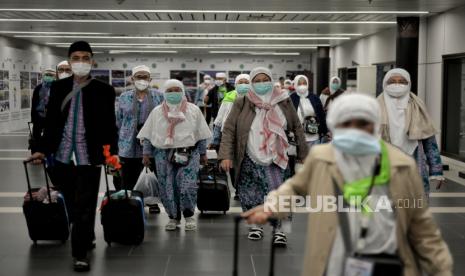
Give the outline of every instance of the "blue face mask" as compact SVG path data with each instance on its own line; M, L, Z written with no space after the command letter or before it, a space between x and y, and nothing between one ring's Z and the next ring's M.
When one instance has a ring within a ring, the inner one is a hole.
M331 83L331 88L334 92L335 91L339 90L340 86L340 84L338 83Z
M236 86L236 90L240 96L241 95L247 94L250 89L250 85L248 84L239 84Z
M352 155L365 155L378 154L381 152L381 148L379 139L372 135L364 131L358 129L350 128L339 128L334 130L334 136L332 142L335 147L344 153Z
M165 98L168 103L174 105L178 104L182 101L184 93L182 92L167 92L169 93L165 93Z
M271 92L273 88L273 86L272 82L263 82L259 83L252 83L254 91L259 95L265 95Z

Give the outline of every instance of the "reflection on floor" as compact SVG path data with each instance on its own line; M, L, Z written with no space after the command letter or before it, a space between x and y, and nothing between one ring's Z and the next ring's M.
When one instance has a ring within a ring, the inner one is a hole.
M103 240L101 228L97 220L97 247L92 254L92 271L86 275L166 275L170 276L181 275L219 276L232 274L233 224L234 212L226 215L198 215L199 229L195 232L186 232L182 229L176 232L166 232L163 227L167 220L167 215L148 215L148 225L144 244L136 247L115 245L108 247ZM0 135L0 276L33 275L57 275L61 273L72 274L69 242L64 245L50 242L40 242L38 246L33 246L27 235L26 225L20 208L26 184L21 161L27 154L25 147L28 138L24 133ZM457 182L449 181L447 186L432 195L431 200L435 218L454 256L455 264L454 275L465 275L465 183L454 178ZM298 213L293 219L288 248L277 250L276 275L300 275L306 228L306 216ZM264 241L255 242L247 240L245 225L241 228L240 249L240 275L251 276L267 275L270 245L270 228L266 228ZM237 202L233 202L234 206L233 211L238 213Z

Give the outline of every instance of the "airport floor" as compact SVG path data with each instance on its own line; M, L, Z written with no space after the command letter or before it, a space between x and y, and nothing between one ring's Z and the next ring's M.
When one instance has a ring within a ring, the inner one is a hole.
M237 202L232 201L231 212L225 215L220 214L198 215L198 230L194 232L185 232L183 228L175 232L165 232L164 226L168 219L165 214L147 215L148 225L144 243L139 246L129 246L113 245L109 248L104 241L98 215L96 224L97 246L91 255L92 269L87 275L147 275L174 276L183 275L196 276L205 275L219 276L232 274L234 226L233 217L240 212ZM72 271L69 240L66 244L50 242L41 242L35 247L29 238L21 207L23 196L26 190L26 182L21 161L27 156L27 132L21 131L0 135L0 276L47 275L74 275ZM430 204L435 218L454 257L454 275L465 275L465 180L457 178L457 171L447 171L446 175L448 179L447 185L439 192L433 191ZM298 213L293 219L288 247L284 249L277 249L275 275L299 276L302 265L306 227L306 216ZM246 239L247 228L242 226L240 238L239 275L250 276L268 275L271 229L267 227L265 239L261 241L250 241ZM31 173L34 179L38 177L40 170ZM101 192L104 186L102 181Z

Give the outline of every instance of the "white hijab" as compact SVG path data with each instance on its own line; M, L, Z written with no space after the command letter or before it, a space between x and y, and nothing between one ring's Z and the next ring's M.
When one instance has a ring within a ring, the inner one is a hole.
M313 106L308 98L309 93L308 88L305 93L301 94L302 93L297 92L298 83L300 79L303 79L307 82L307 88L309 84L307 76L301 75L297 75L294 79L296 90L297 95L300 97L299 105L297 109L298 116L301 123L303 123L306 116L315 116L315 111Z
M166 99L162 104L153 109L141 130L137 136L138 139L146 139L150 141L155 148L163 149L189 147L195 146L198 141L211 138L211 132L199 108L193 104L187 103L185 111L181 110L181 103L176 105L167 104ZM181 122L176 125L173 139L168 139L168 129L170 125L164 114L163 107L166 103L169 109L168 114L168 118L179 119ZM179 80L172 79L165 82L163 86L163 94L170 88L179 86L184 94L184 86ZM184 97L183 101L187 100Z
M410 93L411 81L409 73L405 70L400 68L396 68L387 72L383 80L383 89L384 91L383 96L386 104L386 108L388 117L390 140L392 144L398 147L407 154L412 155L418 146L418 140L411 140L408 138L406 126L406 117ZM407 80L408 84L408 88L405 93L398 95L390 94L386 91L387 81L393 76L401 76Z

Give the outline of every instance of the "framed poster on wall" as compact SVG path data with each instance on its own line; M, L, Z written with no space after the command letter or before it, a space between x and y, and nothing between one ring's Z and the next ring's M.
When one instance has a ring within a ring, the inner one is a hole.
M30 72L26 72L22 71L21 73L20 71L20 83L21 99L20 104L21 102L21 109L26 109L31 107L31 91L30 76Z
M9 79L9 71L0 70L0 121L4 121L9 119L10 106Z
M108 84L110 84L110 70L98 69L94 69L96 70L92 70L91 73L92 78L94 78L98 80L102 81Z

